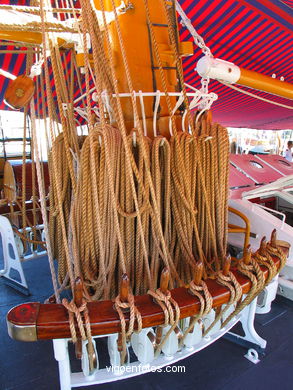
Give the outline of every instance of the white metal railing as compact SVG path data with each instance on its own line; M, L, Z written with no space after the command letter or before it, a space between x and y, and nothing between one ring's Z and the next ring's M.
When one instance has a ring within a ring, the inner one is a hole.
M135 100L138 98L142 114L142 118L141 118L145 135L147 135L146 122L145 108L144 97L151 97L155 98L153 116L153 130L154 136L157 136L157 126L158 112L161 100L167 96L167 94L158 90L154 92L145 92L141 91L134 91L131 93L126 93L112 94L112 98L134 98ZM194 92L186 92L186 95L189 99L189 109L192 110L197 107L203 107L196 118L199 118L203 112L209 109L214 101L219 97L214 92L206 93L196 89L188 84L184 84ZM171 116L169 120L169 126L170 134L173 135L172 126L172 118L184 100L184 95L182 91L180 92L168 92L168 96L179 98L172 110ZM101 97L106 111L110 119L110 122L113 121L113 112L111 107L109 94L105 91L102 91ZM87 108L75 107L74 111L87 121ZM98 95L95 88L92 88L89 93L92 93L92 100L97 103L98 100ZM182 116L182 130L186 131L185 121L187 113L186 109ZM84 98L85 93L73 101L74 106ZM100 118L100 112L98 107L94 107L93 110L98 119ZM67 111L67 105L63 103L63 109ZM134 127L138 126L134 121Z
M260 204L256 203L257 204L253 204L253 207L259 207L270 212L281 216L282 217L282 221L281 230L283 227L286 219L286 215L285 214L281 212L270 208Z
M32 243L28 243L28 249L27 251L22 253L19 251L20 258L24 260L27 260L45 255L47 252L46 250L40 247L40 245ZM45 243L46 242L45 237L44 226L43 224L39 224L34 227L35 228L27 227L24 229L18 229L19 232L25 235L28 234L30 240L37 240L37 237L34 237L34 230L38 232L40 240Z

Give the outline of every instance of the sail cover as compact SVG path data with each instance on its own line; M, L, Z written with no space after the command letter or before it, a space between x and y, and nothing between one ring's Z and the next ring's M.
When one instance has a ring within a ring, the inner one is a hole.
M238 66L280 79L293 84L293 1L246 0L180 0L179 2L197 31L204 39L214 56L214 57L233 62ZM218 97L212 108L214 120L226 126L276 130L293 128L293 110L261 101L231 89L216 81L210 81L209 90L216 93ZM6 70L15 75L23 74L25 70L25 54L8 53L16 48L10 45L4 46L4 40L0 49L8 51L0 54L0 68ZM200 78L195 70L198 59L203 55L198 47L194 45L194 55L183 59L184 74L186 82L196 88L201 88ZM292 101L284 98L246 88L240 87L259 96L273 101L293 107ZM2 99L9 80L0 75L0 109L6 109ZM186 28L179 24L181 40L192 40L190 33ZM16 1L0 0L0 4L7 4L28 5L30 1L24 0ZM45 101L40 100L39 113L44 114ZM70 59L69 55L64 55L64 67L66 67L66 58ZM79 6L78 2L74 1L75 5ZM56 6L57 1L52 3Z

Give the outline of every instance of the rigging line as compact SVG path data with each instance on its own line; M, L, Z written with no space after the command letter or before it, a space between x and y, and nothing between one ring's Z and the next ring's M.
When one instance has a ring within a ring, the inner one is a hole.
M275 102L269 99L264 98L250 92L244 90L233 85L226 83L222 81L218 80L220 83L226 86L239 92L255 98L271 104L279 106L285 108L293 110L293 107L281 103Z

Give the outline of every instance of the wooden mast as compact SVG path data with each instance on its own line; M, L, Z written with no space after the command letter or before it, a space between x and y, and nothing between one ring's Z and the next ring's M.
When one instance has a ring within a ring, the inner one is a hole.
M151 92L155 93L158 90L165 93L165 87L168 92L179 92L175 54L172 48L168 28L168 24L165 12L160 1L156 0L149 0L148 4L150 16L150 24L149 24L145 8L142 0L132 0L131 3L133 7L126 12L119 15L118 17L129 69L131 75L133 90L137 92ZM118 81L120 93L129 93L129 89L117 31L115 21L109 25L109 29L111 36L111 42L115 55L115 72ZM169 112L165 96L160 99L160 110L157 123L158 132L162 135L169 136ZM153 121L154 97L144 97L144 108L146 120L147 134L150 138L153 138ZM130 98L122 98L122 105L126 126L129 132L134 126L134 119L132 103ZM164 87L160 75L159 65L156 54L156 48L151 35L151 30L153 31L158 45L159 54L162 64L166 82ZM192 42L184 42L178 45L179 54L183 56L192 54ZM108 12L112 11L112 0L105 0L105 7ZM170 97L172 108L176 103L176 97ZM173 27L177 36L178 34L177 23L175 19ZM95 0L95 6L99 11L99 0ZM120 0L115 0L116 8L121 4ZM139 113L141 119L143 113ZM172 8L168 11L172 13Z

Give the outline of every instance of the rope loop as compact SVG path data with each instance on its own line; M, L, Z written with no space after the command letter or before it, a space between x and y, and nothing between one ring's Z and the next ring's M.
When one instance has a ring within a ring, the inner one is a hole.
M63 306L68 310L71 334L73 343L76 343L77 339L77 335L75 325L74 318L76 318L76 320L78 327L82 340L86 340L87 336L84 328L82 314L83 312L87 311L87 303L84 299L81 305L82 306L77 307L73 299L69 302L66 298L63 298L62 301Z
M284 252L281 248L277 246L275 247L273 246L269 243L268 242L266 248L268 253L272 256L275 256L279 258L281 263L278 271L280 271L284 266L286 262L287 258L286 254Z
M178 303L173 299L169 290L168 290L164 294L159 287L156 291L150 290L149 289L148 294L152 296L162 309L164 313L165 317L165 321L163 326L172 325L161 342L157 347L155 354L155 357L159 356L162 349L168 338L172 332L177 326L179 322L180 318L180 309ZM175 318L174 315L174 309L175 311Z
M227 274L229 275L225 275L221 272L219 272L217 280L219 283L224 285L230 289L231 292L230 286L234 288L234 297L232 302L230 303L238 302L242 295L242 290L241 286L233 273L231 271ZM231 295L230 302L232 299L232 293Z
M204 299L204 307L202 311L201 316L207 315L210 311L212 308L213 303L213 299L209 291L206 283L202 280L201 280L199 285L196 285L192 280L189 285L189 289L191 293L197 296L199 296L199 293L203 292L203 294L200 294Z
M171 294L169 290L165 293L162 292L160 288L159 288L154 291L152 290L148 290L148 294L152 296L162 309L164 313L165 317L165 321L163 326L167 326L169 324L173 325L175 320L174 319L174 314L173 309L171 303L175 302L175 309L177 304L173 299L172 300Z
M224 275L221 270L217 275L217 282L222 285L226 287L230 290L230 298L228 302L223 309L222 307L220 311L216 316L214 320L208 328L204 332L204 336L207 335L214 326L222 319L224 315L233 304L238 303L242 296L242 289L239 283L234 275L231 271L226 275ZM224 321L221 326L222 328L235 316L236 308Z
M198 320L206 315L211 311L213 303L213 299L207 287L206 283L202 280L201 280L199 284L195 284L195 282L191 281L189 285L189 291L199 299L200 303L200 308L199 313L195 316L191 317L189 325L186 329L180 342L180 347L183 346L186 337L193 329L195 325Z
M277 268L268 250L267 249L267 245L265 245L265 247L260 250L260 249L255 253L255 257L258 263L259 264L264 266L268 269L269 275L265 282L265 286L266 284L267 286L277 273Z
M232 318L239 314L246 306L250 304L264 287L265 281L263 273L254 257L252 255L251 259L250 264L245 264L244 261L240 261L237 266L237 270L248 278L251 282L251 288L249 292L243 300L239 302L237 306L233 312L228 316L222 324L222 328L228 324Z
M142 328L142 320L141 315L139 311L135 305L135 302L133 294L129 294L127 299L129 300L126 302L121 302L120 298L118 295L115 299L115 307L120 317L120 314L122 319L122 316L125 322L125 320L124 315L122 309L129 309L130 315L129 324L128 329L126 333L126 337L130 337L134 330L135 319L137 322L137 332L140 332Z
M117 296L114 301L114 306L119 316L121 324L121 343L122 349L120 357L120 362L122 366L125 362L126 354L126 345L127 341L131 336L134 331L135 320L137 323L137 328L136 332L140 332L142 329L142 319L141 315L139 311L135 305L135 302L133 294L129 293L127 298L127 302L121 302L120 298L121 297ZM129 321L128 330L126 330L126 322L124 314L123 309L129 309Z

